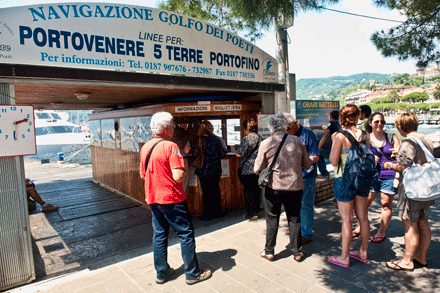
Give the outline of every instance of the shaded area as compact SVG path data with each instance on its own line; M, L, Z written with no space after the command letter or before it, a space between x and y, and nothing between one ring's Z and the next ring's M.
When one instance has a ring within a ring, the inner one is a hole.
M96 269L145 254L152 251L152 234L151 213L148 209L122 196L112 192L92 182L91 178L68 179L71 172L76 172L74 168L71 170L59 170L58 176L55 180L45 179L47 183L37 183L37 189L40 195L46 202L59 206L58 212L42 213L40 207L30 213L30 219L33 249L37 281L88 268ZM194 224L197 236L214 231L231 223L235 223L242 220L241 211L237 211L227 217L211 221L207 223L194 218ZM174 233L170 232L170 245L176 244L178 240ZM53 172L53 168L59 168L54 164L37 166L43 169L47 168Z

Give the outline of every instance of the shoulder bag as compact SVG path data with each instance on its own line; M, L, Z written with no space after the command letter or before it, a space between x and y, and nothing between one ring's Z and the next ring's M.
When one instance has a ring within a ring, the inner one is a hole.
M260 188L263 188L270 185L272 182L273 168L280 152L283 145L288 135L286 132L278 148L273 160L270 165L261 171L259 175L258 184Z
M413 137L423 150L425 154L427 162L421 165L414 163L403 171L403 178L402 183L405 190L405 195L410 199L417 201L428 201L436 199L440 197L440 160L435 158L425 146L418 138L413 136Z

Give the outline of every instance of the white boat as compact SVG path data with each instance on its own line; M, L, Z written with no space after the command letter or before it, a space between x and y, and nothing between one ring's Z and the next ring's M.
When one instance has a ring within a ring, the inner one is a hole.
M29 156L29 158L40 159L49 159L52 161L72 155L78 151L88 147L90 144L90 133L81 131L76 125L67 121L68 117L67 113L48 110L44 110L40 111L35 111L35 130L36 136L37 154L34 156Z

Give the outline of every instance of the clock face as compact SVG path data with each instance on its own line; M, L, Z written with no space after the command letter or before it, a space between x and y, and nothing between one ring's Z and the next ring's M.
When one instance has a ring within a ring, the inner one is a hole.
M36 154L35 129L34 120L34 112L32 106L6 105L0 105L0 157L10 156L31 155Z

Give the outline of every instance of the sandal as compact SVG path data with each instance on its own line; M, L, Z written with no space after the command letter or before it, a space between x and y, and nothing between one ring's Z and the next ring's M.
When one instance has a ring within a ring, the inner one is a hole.
M386 238L386 236L378 236L377 235L373 236L370 240L370 242L377 243L379 243L385 240Z
M294 256L294 260L298 262L301 262L303 260L304 254L302 253L298 254L300 255Z
M328 262L335 265L346 268L349 268L350 267L350 263L346 264L343 263L338 261L336 257L337 256L329 256L328 258Z
M400 265L400 261L398 265L397 261L391 261L393 262L388 262L387 261L386 266L394 270L412 271L414 271L414 268L405 268L401 266Z
M363 263L367 263L369 261L368 258L363 259L357 254L355 253L357 252L351 252L353 251L349 252L349 257L357 260Z
M266 254L265 250L264 249L260 254L260 256L270 261L273 261L274 257L274 255L272 254Z
M355 238L359 236L360 234L361 236L361 233L357 231L353 231L352 233L352 237Z

